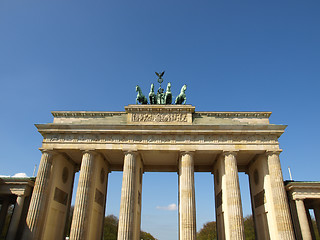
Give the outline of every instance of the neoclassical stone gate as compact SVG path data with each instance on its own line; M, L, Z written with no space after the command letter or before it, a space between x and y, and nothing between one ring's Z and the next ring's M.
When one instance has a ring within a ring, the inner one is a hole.
M244 231L238 172L246 172L249 176L252 204L256 231L258 239L295 239L282 175L279 157L280 152L278 139L285 129L284 125L269 124L270 112L195 112L195 107L188 105L130 105L125 108L125 112L53 112L53 123L36 125L43 137L42 156L27 218L27 226L24 232L24 239L62 239L68 210L70 205L75 171L80 171L73 218L70 239L101 239L107 191L108 173L112 171L123 171L123 177L120 208L118 240L138 240L140 232L142 181L144 171L159 172L163 171L178 172L179 192L179 239L184 240L196 239L196 219L194 179L194 172L210 172L214 175L216 218L219 239L244 239Z

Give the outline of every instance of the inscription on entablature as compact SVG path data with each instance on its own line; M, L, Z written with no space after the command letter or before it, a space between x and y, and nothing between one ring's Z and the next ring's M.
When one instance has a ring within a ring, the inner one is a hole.
M149 113L133 113L131 119L132 122L187 122L187 114L181 113L159 113L155 114Z

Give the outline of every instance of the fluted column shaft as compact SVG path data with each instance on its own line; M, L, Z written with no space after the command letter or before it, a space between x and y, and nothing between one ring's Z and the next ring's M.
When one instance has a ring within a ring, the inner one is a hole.
M296 200L295 200L298 217L300 225L301 233L304 240L312 240L312 238L309 226L308 219L305 207L304 202L302 199L298 199Z
M308 208L306 208L306 213L308 221L310 231L312 239L316 239L315 233L314 230L312 221L310 213Z
M226 185L226 189L222 192L226 193L228 213L229 227L229 234L230 239L245 239L244 234L244 228L242 208L241 199L240 189L238 175L238 171L236 157L236 152L224 152L225 160L225 169Z
M121 199L120 211L118 229L118 235L117 240L133 240L134 236L134 223L133 225L134 217L134 207L135 185L136 159L136 152L126 152L124 157L123 176L122 186Z
M14 209L14 210L10 223L7 235L6 240L14 240L17 232L20 220L23 207L25 198L25 196L17 196L16 203Z
M87 232L88 232L87 225L89 211L88 207L88 203L91 200L87 198L91 197L90 190L92 174L94 166L94 153L91 151L86 151L83 155L81 166L79 179L77 191L73 217L72 221L70 237L70 240L85 240Z
M10 203L8 198L4 200L1 207L0 216L0 232L1 234L5 223L6 218L9 206Z
M279 235L279 239L295 239L294 236L293 228L289 209L287 197L284 186L282 172L279 157L280 152L267 152L268 167L272 192L274 208L274 211L276 219L276 224Z
M40 233L41 235L42 226L41 226L44 220L43 217L45 212L47 195L48 191L49 181L52 163L52 153L48 152L49 151L44 151L42 155L34 187L32 196L29 207L28 214L26 220L26 224L27 228L25 230L23 239L32 239L36 240L41 238Z
M320 206L315 206L314 209L314 213L316 221L317 227L319 233L320 235Z
M181 154L179 165L179 226L179 232L180 240L196 240L196 214L195 197L194 174L194 164L193 153L185 152Z

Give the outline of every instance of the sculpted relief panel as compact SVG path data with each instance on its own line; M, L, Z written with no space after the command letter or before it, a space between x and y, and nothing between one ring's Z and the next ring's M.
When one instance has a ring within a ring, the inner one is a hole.
M147 113L133 113L132 116L131 121L134 122L187 122L187 114L185 113L159 113L155 114Z

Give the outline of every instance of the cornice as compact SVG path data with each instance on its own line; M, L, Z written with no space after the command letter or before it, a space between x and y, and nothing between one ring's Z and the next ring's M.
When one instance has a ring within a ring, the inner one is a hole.
M285 186L287 190L296 191L300 191L304 190L304 191L308 189L316 189L320 190L320 182L288 182Z
M221 125L217 124L211 125L165 125L167 124L159 125L149 125L132 124L128 125L122 124L121 125L115 124L78 124L70 123L72 124L67 123L65 124L61 123L55 124L57 123L49 123L45 124L34 124L39 130L44 129L65 129L74 130L89 129L96 130L94 129L124 130L128 130L132 129L139 130L147 130L149 129L153 131L172 130L180 130L182 131L195 130L199 131L204 130L222 130L220 131L229 130L241 130L245 131L250 130L269 130L271 131L276 130L280 130L284 131L287 125L279 125L271 124L257 125L259 124L251 125L246 124L240 125L241 124L235 125L234 124L226 125L227 124Z
M116 111L118 112L94 111L51 111L53 117L105 117L125 115L129 112L146 112L144 111L153 112L189 112L194 113L195 116L204 116L220 118L269 118L272 112L236 112L238 111L232 112L195 112L195 107L189 105L183 106L179 106L171 105L167 107L165 106L147 105L147 107L140 105L130 105L125 107L126 112Z
M212 125L201 125L203 126L195 125L178 126L172 125L145 126L137 125L86 125L82 124L77 125L63 124L36 124L37 129L41 133L78 133L80 134L85 133L102 134L100 133L111 134L179 134L183 133L184 134L194 135L203 134L240 134L244 135L261 134L270 134L280 136L285 130L286 126L282 125Z

